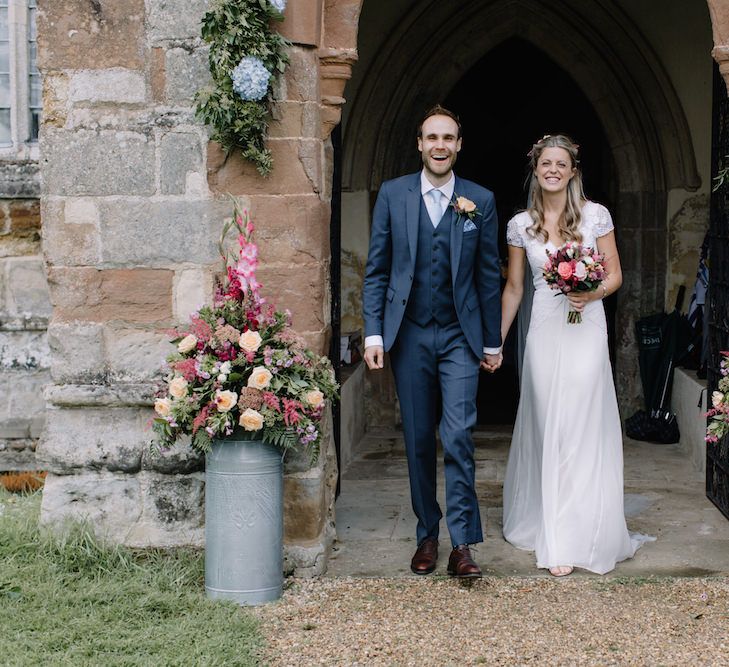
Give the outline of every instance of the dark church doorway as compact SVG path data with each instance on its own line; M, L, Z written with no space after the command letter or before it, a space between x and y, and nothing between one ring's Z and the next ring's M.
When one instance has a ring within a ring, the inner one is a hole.
M544 52L523 40L513 37L492 50L471 68L456 84L442 103L460 116L464 130L464 143L456 167L458 175L483 185L495 192L500 225L500 255L505 270L507 257L506 228L508 220L526 204L527 153L533 144L545 134L567 133L580 145L585 186L588 197L604 204L612 210L616 183L610 149L600 123L590 102L571 77ZM513 424L518 400L518 383L516 359L516 325L506 340L504 366L496 375L481 373L478 403L478 424ZM611 350L614 350L615 298L606 303Z

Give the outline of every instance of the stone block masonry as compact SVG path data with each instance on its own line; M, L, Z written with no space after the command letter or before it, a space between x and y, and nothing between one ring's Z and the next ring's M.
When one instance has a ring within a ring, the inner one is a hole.
M111 540L139 546L202 544L204 461L184 444L170 452L154 453L149 450L151 405L164 357L171 349L165 330L185 322L191 312L210 300L219 263L217 243L224 218L231 214L230 193L251 212L257 229L264 294L280 308L291 308L296 329L317 352L326 352L330 336L329 245L331 154L328 133L338 116L339 97L321 100L321 53L324 4L320 0L290 3L299 21L289 26L291 64L276 89L270 144L275 162L274 174L265 180L235 152L226 157L195 119L192 98L208 82L207 47L198 35L207 0L135 0L123 3L63 0L40 3L38 58L44 81L44 115L40 143L44 258L50 319L45 357L47 422L37 453L49 471L42 506L42 521L54 526L69 516L88 518L100 533ZM306 575L323 572L334 533L333 504L337 465L329 425L318 462L296 456L286 464L286 568ZM28 282L25 302L41 305L40 293ZM1 297L14 305L17 296L9 292ZM5 218L0 218L0 231L9 228ZM7 424L24 432L24 424Z
M43 261L40 255L40 206L37 198L0 199L0 389L0 471L13 470L35 470L38 466L35 456L36 443L45 424L45 405L43 389L50 379L50 352L45 331L51 308ZM32 169L17 165L15 170L6 165L2 173L10 187L2 187L3 192L11 195L36 193L33 180L36 172Z

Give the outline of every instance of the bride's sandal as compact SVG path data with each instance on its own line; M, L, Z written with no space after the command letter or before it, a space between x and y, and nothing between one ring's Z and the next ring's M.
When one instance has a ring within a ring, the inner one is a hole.
M572 566L556 566L549 569L550 574L556 577L561 577L570 575L574 569Z

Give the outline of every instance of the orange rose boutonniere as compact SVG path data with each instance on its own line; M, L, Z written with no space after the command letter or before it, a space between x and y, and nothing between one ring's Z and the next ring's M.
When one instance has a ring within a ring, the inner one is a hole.
M466 197L460 196L455 196L455 199L451 203L451 205L458 216L456 222L460 221L462 217L466 217L472 221L476 216L480 215L480 211L477 208L475 203Z

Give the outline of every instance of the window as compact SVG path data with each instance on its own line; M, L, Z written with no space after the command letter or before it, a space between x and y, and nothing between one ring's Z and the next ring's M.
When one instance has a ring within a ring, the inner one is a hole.
M0 153L6 157L29 158L36 150L41 114L41 78L37 67L36 0L0 0Z
M29 131L28 135L30 141L37 141L40 122L41 106L41 81L40 74L37 68L37 43L36 20L37 9L35 0L30 0L28 4L28 21L27 25L28 43L28 69L29 91L28 101L29 109Z
M10 124L11 122L10 91L10 52L9 29L9 10L7 0L0 0L0 145L8 145L12 144Z

